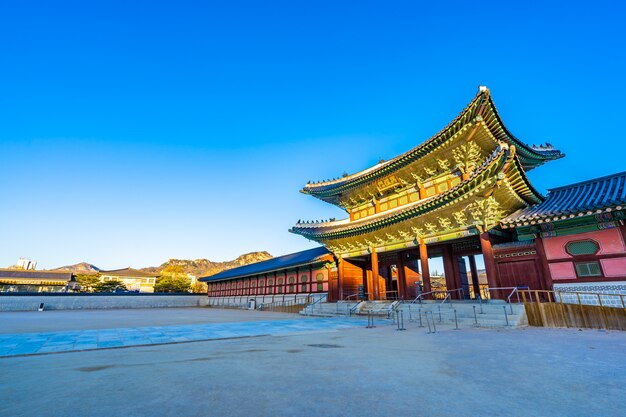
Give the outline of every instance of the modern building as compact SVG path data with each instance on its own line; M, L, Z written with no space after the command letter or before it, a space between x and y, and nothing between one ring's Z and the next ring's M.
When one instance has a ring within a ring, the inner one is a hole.
M301 286L301 292L328 292L329 301L365 296L369 299L413 299L420 291L457 290L452 296L469 298L478 295L482 289L478 278L477 257L484 263L489 297L503 297L505 287L527 286L533 289L552 289L553 285L592 283L615 286L626 284L626 247L624 243L624 173L552 190L544 198L530 183L525 172L565 155L550 145L529 146L512 135L501 120L488 89L480 86L478 93L463 111L441 131L408 152L359 172L335 179L306 184L302 192L339 207L346 212L346 219L298 222L290 231L320 243L324 247L235 269L200 280L208 283L210 296L243 295L276 291L279 280L293 279L295 283L305 275L308 284L314 273L325 271L327 286ZM444 280L431 279L428 261L440 257L444 270ZM291 265L281 260L298 258L302 265Z
M65 292L73 290L76 284L74 275L70 272L59 272L17 269L0 269L0 292Z
M126 287L129 291L136 291L140 292L153 293L156 279L160 274L145 272L128 267L128 268L114 270L100 271L100 282L117 280L123 282Z
M15 266L17 269L30 270L36 270L36 268L37 262L29 259L23 258L19 258Z

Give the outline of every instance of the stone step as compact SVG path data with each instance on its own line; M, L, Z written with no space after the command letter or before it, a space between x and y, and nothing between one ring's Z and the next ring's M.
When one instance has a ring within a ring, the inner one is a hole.
M508 321L510 326L527 325L524 305L500 303L482 303L482 313L480 313L481 305L475 302L455 302L442 306L438 303L425 303L421 305L409 304L394 304L390 302L369 302L349 303L345 302L335 303L318 303L299 311L302 315L326 317L347 317L352 311L352 315L365 315L372 314L380 318L390 316L394 319L396 310L402 312L405 323L419 323L418 313L422 313L422 324L426 325L426 316L435 320L436 325L455 327L455 320L454 315L456 309L456 319L459 325L464 327L475 326L477 321L479 327L505 327ZM476 307L476 317L474 317L474 307ZM506 318L503 312L506 307Z

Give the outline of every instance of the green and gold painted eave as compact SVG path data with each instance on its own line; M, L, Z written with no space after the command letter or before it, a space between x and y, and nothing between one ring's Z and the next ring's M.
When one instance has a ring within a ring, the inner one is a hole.
M446 142L458 137L463 132L476 125L483 124L494 137L496 141L504 142L517 148L520 161L525 171L532 169L550 160L557 159L564 156L561 152L548 146L538 150L523 143L510 133L503 123L496 109L488 89L482 87L479 92L463 111L447 126L438 133L417 147L391 160L352 175L333 180L307 184L301 191L333 204L346 206L346 195L349 191L370 185L380 179L393 174L402 169L425 157L432 158L439 148L446 148Z
M619 227L626 219L626 211L622 210L611 210L609 207L608 210L601 210L591 213L586 212L566 215L552 216L525 222L515 226L508 225L509 228L514 228L517 234L518 240L528 240L537 237L545 238L583 233Z
M289 231L326 245L332 251L337 254L348 255L367 251L374 247L385 251L413 246L421 240L426 243L451 240L480 233L498 225L499 220L521 208L541 202L543 198L526 182L515 148L502 144L470 178L444 193L429 199L420 201L388 213L372 216L361 221L348 222L329 222L317 224L298 224Z

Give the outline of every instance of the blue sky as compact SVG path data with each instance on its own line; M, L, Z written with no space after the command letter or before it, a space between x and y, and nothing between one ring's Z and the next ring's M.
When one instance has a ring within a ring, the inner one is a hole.
M298 220L342 217L342 211L297 192L309 180L321 180L357 171L410 149L441 129L471 100L480 84L487 85L509 130L529 144L549 141L568 156L528 173L534 185L544 192L547 188L625 170L622 125L626 97L625 6L620 2L401 2L182 2L4 2L0 14L0 152L0 191L3 197L0 219L0 266L12 265L20 256L38 260L43 269L86 260L102 268L157 265L172 257L226 260L248 251L267 250L276 256L310 247L316 244L286 231Z

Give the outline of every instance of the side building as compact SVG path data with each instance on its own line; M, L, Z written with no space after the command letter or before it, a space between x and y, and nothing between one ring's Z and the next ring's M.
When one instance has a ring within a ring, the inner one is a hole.
M336 274L336 269L334 257L325 247L319 247L227 270L212 276L198 279L207 284L209 297L255 296L260 297L266 297L270 300L287 295L309 294L316 293L328 293L330 274Z
M145 272L128 267L128 268L113 270L104 270L100 271L100 282L117 280L123 282L129 291L134 291L148 293L153 293L156 280L159 274Z
M0 269L0 292L67 292L73 290L76 285L75 277L72 272L44 271L35 270L5 269Z
M501 221L501 225L504 230L514 229L517 241L509 244L503 244L493 248L498 276L523 286L530 276L539 276L546 286L556 290L578 292L626 293L626 171L615 174L549 190L546 199L541 203L514 213Z

